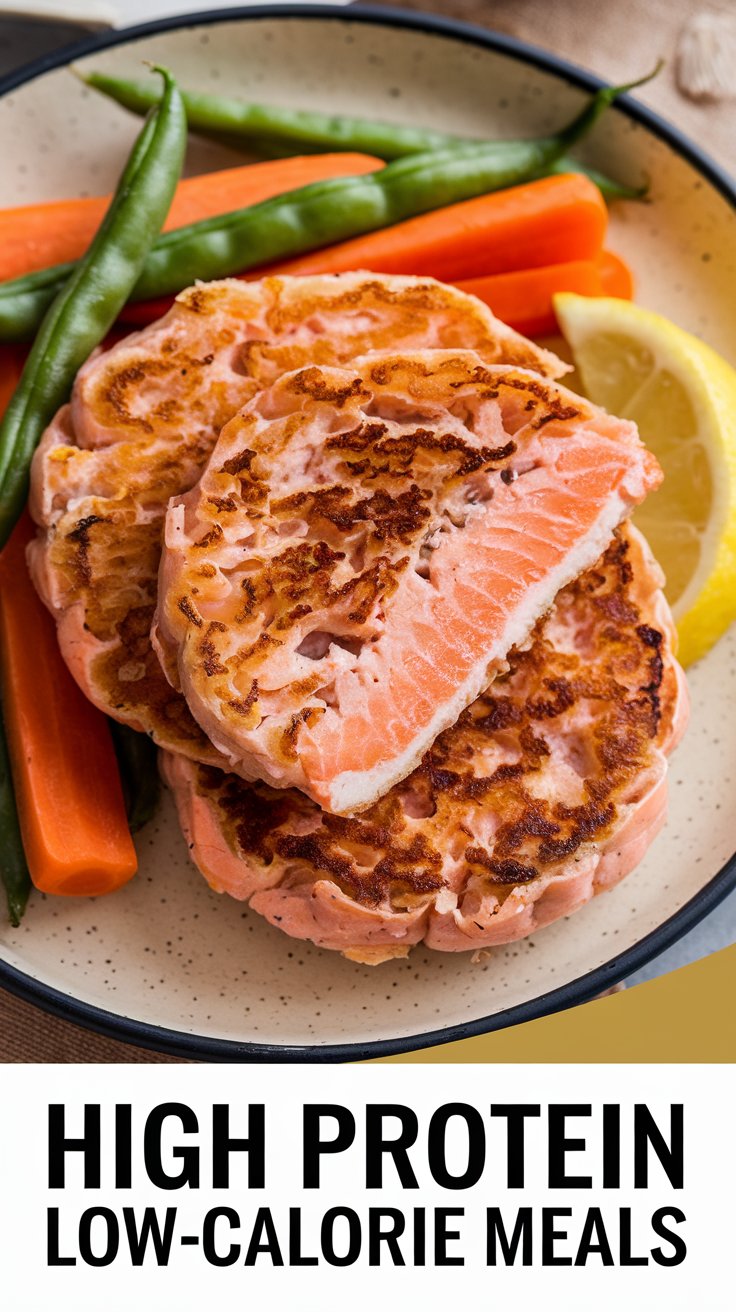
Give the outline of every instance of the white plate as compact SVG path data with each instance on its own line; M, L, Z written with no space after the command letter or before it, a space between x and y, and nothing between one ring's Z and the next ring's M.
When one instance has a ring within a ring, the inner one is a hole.
M642 865L624 883L572 917L473 966L468 956L415 951L410 959L371 970L285 937L230 899L212 893L190 863L169 801L140 839L141 875L116 896L96 901L32 898L21 930L0 932L0 982L48 1009L121 1038L184 1055L216 1059L341 1058L396 1052L486 1031L586 999L643 964L708 912L736 881L736 734L736 639L732 632L692 674L692 725L671 766L671 818ZM451 22L388 12L280 6L181 18L94 39L74 53L78 63L136 76L143 58L171 66L183 84L283 103L400 119L465 134L536 135L569 119L594 81L540 51ZM600 168L635 181L645 172L653 181L651 203L614 206L610 244L633 263L640 299L706 339L728 357L736 358L736 321L733 316L736 246L733 186L699 151L646 110L627 104L605 115L587 149ZM137 121L87 91L53 55L19 77L0 103L0 132L6 144L0 205L111 189L137 128ZM196 143L189 152L192 172L235 161L228 151Z

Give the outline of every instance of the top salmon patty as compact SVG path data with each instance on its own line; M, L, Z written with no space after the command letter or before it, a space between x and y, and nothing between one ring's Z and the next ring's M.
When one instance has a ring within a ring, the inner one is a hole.
M213 282L184 291L166 317L105 352L95 353L79 373L70 405L63 407L45 435L33 462L31 507L40 532L30 551L30 563L38 590L57 621L61 651L84 692L107 714L149 734L161 745L204 763L227 765L191 715L185 701L165 680L148 635L155 606L164 514L169 497L188 491L197 481L223 424L261 387L305 363L340 364L373 349L468 346L474 348L486 362L516 364L553 377L565 371L561 362L503 325L476 299L429 279L356 273L337 276Z
M346 368L311 365L285 375L255 396L224 428L198 485L169 504L155 635L168 675L183 691L194 716L235 773L281 788L296 786L329 812L351 813L367 807L413 770L435 738L488 686L512 647L522 644L559 591L602 555L620 521L661 481L660 467L640 442L634 424L611 417L559 385L522 368L488 364L476 352L431 350L367 355Z

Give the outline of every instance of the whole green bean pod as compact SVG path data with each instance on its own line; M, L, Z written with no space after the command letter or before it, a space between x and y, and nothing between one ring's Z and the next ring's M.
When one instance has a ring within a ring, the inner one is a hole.
M135 833L151 820L156 810L160 794L160 783L157 761L157 748L149 736L110 719L110 727L120 772L127 817L131 833Z
M361 151L389 161L425 151L438 151L464 144L481 144L480 139L439 132L435 130L360 117L281 107L211 94L182 90L190 130L231 146L271 156L319 151ZM102 72L74 70L83 82L135 113L144 114L158 101L159 94L149 81L121 78ZM654 72L632 86L638 85L657 74L660 64Z
M108 211L86 255L81 259L48 310L32 348L19 383L0 424L0 548L4 544L26 500L31 456L40 437L58 407L66 400L78 369L111 327L130 294L169 209L183 161L187 133L185 109L174 80L166 70L161 70L165 88L160 104L147 121L131 153Z
M75 262L67 262L46 268L0 284L0 342L18 342L31 340L43 319L45 312L68 281L76 266Z
M153 246L131 295L134 301L177 292L197 279L221 278L385 227L422 213L526 181L558 169L560 161L575 142L585 135L608 105L637 83L615 88L602 88L568 126L554 136L521 142L455 144L446 150L405 156L373 174L335 179L300 188L256 205L194 223L161 235ZM54 276L67 277L68 264L51 269L0 285L0 341L22 340L32 316L33 297L40 312Z
M10 923L18 928L24 912L32 886L24 851L17 812L4 724L0 708L0 876L5 892Z
M466 139L433 130L352 116L332 114L273 106L190 91L182 91L190 130L240 148L250 149L253 144L260 150L268 143L270 153L279 153L285 148L292 154L313 151L357 151L374 155L388 161L430 150L441 150ZM85 73L74 70L85 84L101 92L132 112L143 115L159 100L159 92L149 81L120 78L100 72Z

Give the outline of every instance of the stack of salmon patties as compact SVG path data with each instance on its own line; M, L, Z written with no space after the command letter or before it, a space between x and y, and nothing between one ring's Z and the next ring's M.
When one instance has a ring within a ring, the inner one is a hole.
M687 697L659 568L628 516L662 478L632 423L610 416L560 384L566 365L500 323L480 301L430 279L354 274L200 284L181 294L165 318L88 361L34 457L31 506L39 531L28 558L37 588L56 620L62 653L85 694L106 713L155 739L192 857L212 888L244 901L282 931L369 965L403 955L420 942L440 951L477 950L517 939L578 908L638 864L666 817L667 757L686 725Z

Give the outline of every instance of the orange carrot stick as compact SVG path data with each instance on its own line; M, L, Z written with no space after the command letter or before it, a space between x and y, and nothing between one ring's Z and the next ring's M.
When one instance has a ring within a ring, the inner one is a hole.
M479 298L505 323L528 336L541 335L556 331L556 320L552 304L552 294L561 291L572 291L581 295L602 296L602 284L597 265L594 261L578 261L464 281L457 284L462 290Z
M597 261L602 285L602 295L626 299L633 299L635 286L632 271L621 257L610 251L604 250Z
M285 274L329 273L364 269L376 272L425 275L451 281L571 261L594 259L601 250L608 217L602 194L586 176L577 173L553 176L440 209L394 226L274 266L267 271ZM262 276L263 271L246 275L250 277Z
M605 251L597 261L577 261L457 282L460 288L484 301L498 318L528 336L538 336L557 331L557 323L552 302L553 295L563 290L587 296L611 295L631 299L633 283L629 269L619 257Z
M24 848L33 883L47 893L66 895L98 895L113 891L133 877L138 863L127 823L119 774L109 729L104 715L89 702L73 680L59 652L54 623L35 592L26 567L25 547L35 531L27 513L19 522L0 558L0 656L4 693L4 713L16 799Z
M164 231L259 202L282 192L328 178L369 172L381 166L382 161L366 155L345 153L296 157L242 166L194 177L180 182L164 227ZM91 197L0 210L0 281L17 277L32 271L81 256L87 248L108 206L110 197Z

